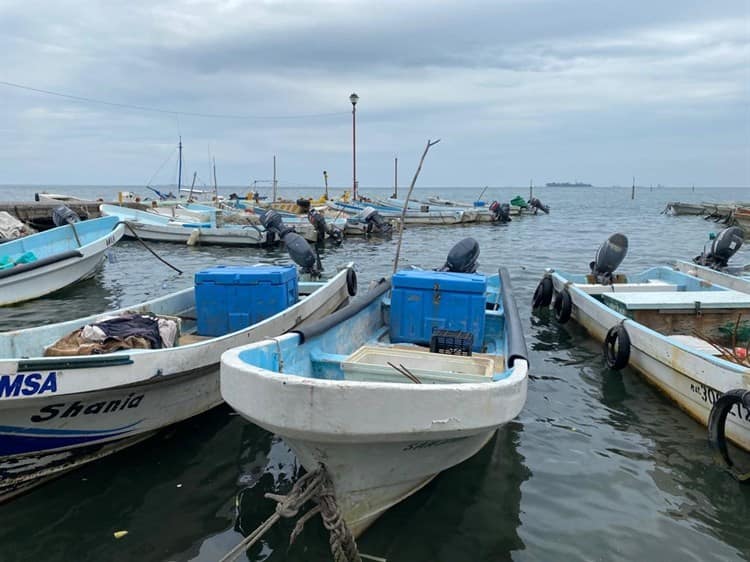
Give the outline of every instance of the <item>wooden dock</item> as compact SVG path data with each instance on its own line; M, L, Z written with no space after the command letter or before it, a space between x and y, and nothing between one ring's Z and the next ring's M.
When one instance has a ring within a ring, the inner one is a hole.
M0 211L4 211L14 216L19 220L28 224L38 230L42 230L54 226L52 222L52 214L54 209L63 205L69 208L77 214L81 220L100 217L99 206L103 203L99 201L89 201L70 203L56 202L13 201L9 202L0 202ZM125 202L122 206L144 210L148 207L140 203Z

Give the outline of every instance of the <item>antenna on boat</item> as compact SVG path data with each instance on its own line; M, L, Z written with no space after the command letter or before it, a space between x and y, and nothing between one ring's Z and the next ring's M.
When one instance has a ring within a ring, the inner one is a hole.
M180 135L178 146L178 155L179 153L178 162L178 199L179 195L181 186L182 162L182 146L181 137Z
M214 187L214 191L215 201L218 202L218 188L216 176L216 173L215 158L212 158L213 177Z
M395 157L394 168L394 193L393 198L396 199L398 198L398 159L399 158Z
M278 184L277 180L276 171L276 155L274 155L273 158L273 201L274 203L277 199L277 184Z
M430 148L431 147L440 142L440 138L435 141L430 141L429 138L412 181L404 203L400 219L399 230L399 239L397 244L396 255L394 261L393 273L396 273L398 265L403 234L403 230L406 212L411 195L426 156Z
M328 175L326 170L323 171L323 172L325 188L325 199L327 200L329 199L328 184Z

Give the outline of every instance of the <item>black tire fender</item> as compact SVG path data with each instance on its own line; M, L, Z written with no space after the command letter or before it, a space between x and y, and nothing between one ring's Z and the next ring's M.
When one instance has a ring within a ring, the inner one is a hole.
M561 324L567 323L571 316L572 310L572 301L569 293L567 289L563 289L562 291L556 294L553 307L556 320Z
M733 389L722 394L712 406L708 421L708 437L710 446L715 452L719 460L736 480L746 483L750 481L750 471L744 473L736 468L729 455L725 433L726 419L733 407L737 404L741 404L750 411L750 390L740 389Z
M353 297L357 294L358 282L356 272L351 268L347 268L346 281L348 294Z
M540 281L535 290L532 301L532 308L536 309L537 308L549 306L552 300L553 292L553 283L550 277L545 276Z
M609 328L604 340L603 347L604 356L608 367L615 370L621 370L628 364L631 350L631 342L627 330L622 323Z

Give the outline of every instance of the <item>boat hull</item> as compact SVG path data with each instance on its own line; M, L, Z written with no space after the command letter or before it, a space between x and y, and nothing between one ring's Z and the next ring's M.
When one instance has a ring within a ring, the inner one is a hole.
M0 306L10 305L41 297L55 292L79 281L89 278L95 274L97 268L104 259L106 251L120 240L124 233L124 225L120 224L107 232L103 231L98 239L77 248L77 255L38 267L0 278ZM73 238L72 230L74 226L69 225L57 228L71 230L70 238ZM47 236L52 231L48 231L32 236ZM27 243L31 241L31 237L26 237Z
M495 432L495 428L467 435L452 437L448 433L438 439L425 435L418 439L414 438L389 442L366 442L340 444L311 442L289 438L285 439L306 469L312 470L320 464L324 464L336 490L339 507L352 533L358 537L387 510L424 487L441 472L462 462L476 454L489 440Z
M667 337L625 317L596 300L558 274L551 273L555 291L559 292L567 287L572 302L571 317L587 330L598 341L603 342L609 329L624 321L630 340L630 356L628 365L640 373L649 382L658 388L681 408L702 424L706 426L712 406L724 392L734 389L750 389L750 369L707 355ZM726 420L726 437L745 450L750 451L750 411L739 405L731 411Z
M239 356L248 347L230 351L222 356L221 391L227 402L246 419L283 438L294 450L303 466L310 472L323 463L331 478L344 519L355 535L359 535L387 509L421 488L440 472L458 464L478 452L497 429L518 415L526 401L528 365L525 360L516 360L511 374L504 380L485 383L439 385L370 383L323 379L278 373L245 363ZM298 334L290 334L278 339L279 353L283 354L287 346L296 345Z

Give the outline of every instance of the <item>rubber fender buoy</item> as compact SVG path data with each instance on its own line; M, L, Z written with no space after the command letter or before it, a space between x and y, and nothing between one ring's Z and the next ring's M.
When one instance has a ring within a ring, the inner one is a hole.
M553 283L550 277L545 276L540 281L533 296L532 303L532 308L547 307L551 303L553 294Z
M620 370L627 366L630 356L631 345L629 336L625 327L623 324L619 324L609 329L604 340L603 347L604 357L609 368L616 370Z
M729 455L725 433L726 420L733 407L738 404L742 404L746 409L750 411L750 390L740 389L735 389L724 393L716 400L711 409L708 421L708 437L711 448L716 452L719 459L734 478L740 482L750 482L750 471L743 473L736 468Z
M346 275L347 290L349 295L353 297L357 294L357 290L358 284L356 272L353 269L349 268Z
M556 320L563 325L565 323L570 319L572 310L572 301L569 292L564 288L562 291L556 294L553 307Z

